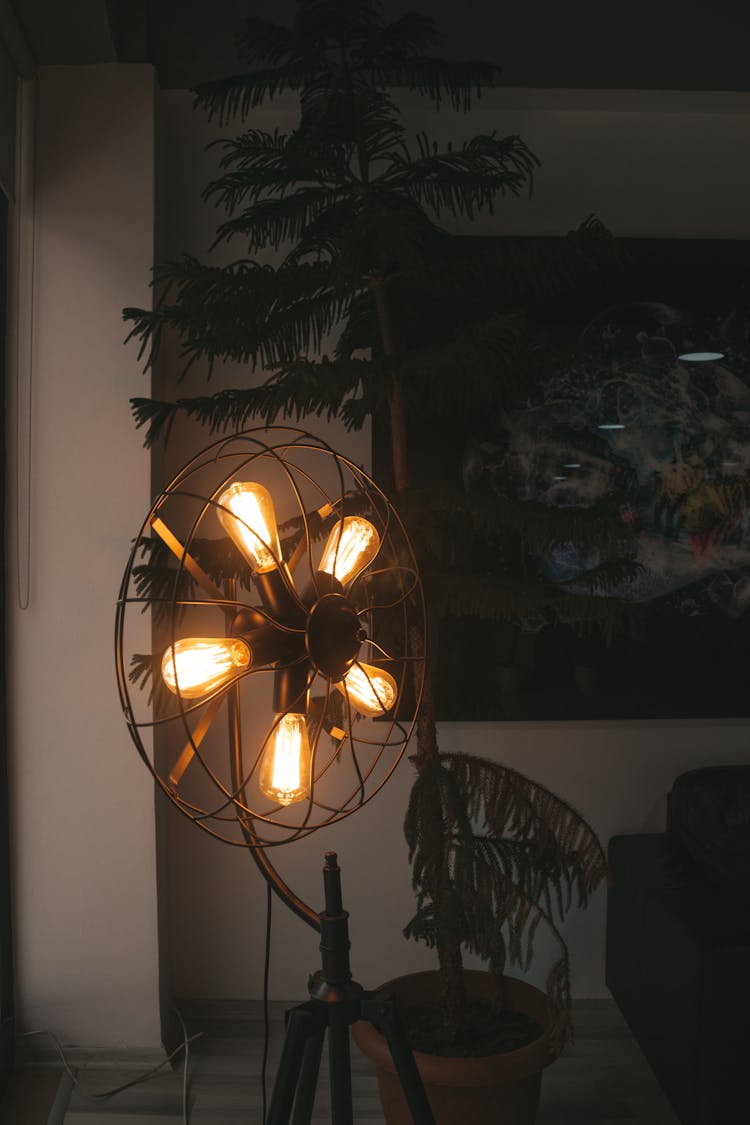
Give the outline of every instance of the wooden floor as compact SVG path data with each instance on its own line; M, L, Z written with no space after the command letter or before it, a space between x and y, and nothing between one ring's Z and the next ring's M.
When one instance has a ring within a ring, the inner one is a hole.
M576 1044L545 1072L538 1125L679 1125L613 1002L605 1001L582 1001L575 1004ZM190 1033L201 1030L205 1036L191 1046L188 1089L189 1125L262 1125L260 1073L263 1027L259 1004L204 1002L181 1005ZM182 1120L182 1066L177 1066L107 1101L91 1101L63 1075L55 1104L47 1116L35 1116L18 1102L15 1116L1 1116L4 1125L178 1125ZM353 1046L354 1119L357 1125L382 1123L375 1078L368 1063ZM107 1066L99 1060L77 1071L78 1080L90 1094L122 1084L133 1074L122 1066ZM330 1125L327 1076L321 1073L313 1125ZM272 1044L269 1071L271 1083L281 1039L283 1005L272 1006ZM23 1075L28 1090L35 1091L34 1070ZM43 1071L36 1074L41 1083Z

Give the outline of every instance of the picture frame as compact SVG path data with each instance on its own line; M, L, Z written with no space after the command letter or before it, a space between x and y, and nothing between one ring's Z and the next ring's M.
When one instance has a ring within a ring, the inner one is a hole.
M737 718L747 714L750 638L750 243L735 240L618 239L623 267L559 297L525 305L532 341L543 335L557 357L540 384L487 418L485 428L442 436L441 457L449 482L468 491L467 459L480 450L482 486L501 503L511 500L537 514L545 508L556 516L557 542L544 552L527 549L524 565L549 592L548 605L492 617L443 614L432 624L438 718L444 721L611 719ZM580 549L574 530L579 514L607 502L624 527L630 574L593 589L585 583L605 563L616 570L617 551ZM420 480L422 457L435 468L434 433L410 450ZM556 594L590 601L577 620L555 610ZM505 579L490 558L476 561L488 581ZM376 456L382 457L383 431L375 425ZM559 525L570 516L570 541Z

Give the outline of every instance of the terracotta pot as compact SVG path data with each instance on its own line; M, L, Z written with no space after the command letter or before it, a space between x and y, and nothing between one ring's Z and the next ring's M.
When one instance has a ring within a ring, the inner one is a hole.
M537 1112L541 1083L541 1071L557 1056L550 1043L550 1012L546 995L527 983L513 978L506 978L506 1002L512 1010L522 1012L537 1021L544 1030L540 1037L522 1048L496 1055L474 1058L456 1058L437 1056L415 1051L414 1055L437 1125L533 1125ZM386 1041L372 1024L361 1020L352 1027L354 1041L362 1052L376 1064L381 1100L387 1125L413 1125ZM438 972L423 972L398 978L382 986L394 993L400 1009L437 1000L439 993ZM493 978L487 972L465 971L467 989L470 999L491 999L494 985Z

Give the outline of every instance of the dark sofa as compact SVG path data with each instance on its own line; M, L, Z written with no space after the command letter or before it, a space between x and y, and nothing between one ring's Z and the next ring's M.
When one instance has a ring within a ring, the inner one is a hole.
M706 767L678 776L668 799L665 833L613 837L608 847L612 881L608 894L606 965L607 984L682 1125L750 1125L750 765Z

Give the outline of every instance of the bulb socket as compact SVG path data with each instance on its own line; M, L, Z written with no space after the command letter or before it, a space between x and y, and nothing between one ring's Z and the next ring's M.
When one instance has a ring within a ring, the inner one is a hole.
M297 663L276 670L274 674L273 689L273 710L276 714L291 713L307 714L309 702L309 695L310 671L309 664L305 659Z
M294 622L303 617L304 612L297 597L294 592L293 581L284 563L278 568L253 575L253 580L260 595L263 606L271 616L285 623Z

